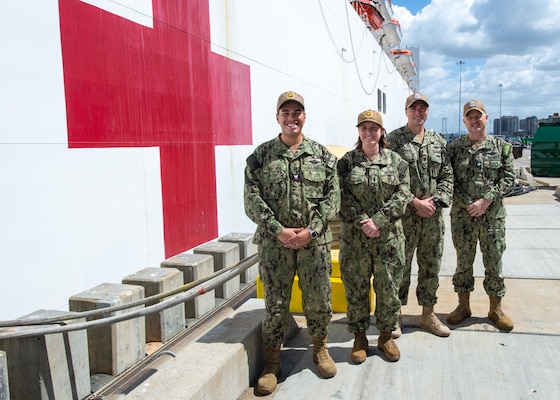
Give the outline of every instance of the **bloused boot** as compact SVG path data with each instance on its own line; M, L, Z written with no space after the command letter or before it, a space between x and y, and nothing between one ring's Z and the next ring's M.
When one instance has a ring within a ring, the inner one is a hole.
M459 304L453 312L449 314L447 318L447 322L454 325L458 324L464 320L472 315L469 302L470 296L470 292L459 292L458 295L459 300Z
M493 321L497 326L500 330L507 331L511 331L513 328L513 323L511 319L504 314L501 308L501 302L502 298L500 297L490 296L490 309L488 315L489 319Z
M273 392L277 385L277 379L281 372L280 355L281 346L275 347L267 347L265 351L265 364L261 375L258 380L257 387L257 392L262 395L267 395Z
M399 315L397 325L391 333L391 335L393 339L397 339L401 337L402 335L402 328L403 326L402 317L403 316Z
M317 365L319 374L324 378L330 378L335 376L337 372L337 368L333 360L330 356L327 349L327 337L321 338L317 338L313 337L313 362Z
M368 347L368 340L365 332L359 332L354 334L355 338L352 350L351 357L351 361L357 364L362 363L366 360L366 356Z
M440 321L433 311L433 305L431 306L423 306L423 310L421 319L419 324L420 328L427 330L437 336L444 337L448 337L451 332L449 328Z
M378 348L383 351L385 357L388 361L395 362L400 359L400 352L395 342L391 336L391 331L382 331L378 339Z

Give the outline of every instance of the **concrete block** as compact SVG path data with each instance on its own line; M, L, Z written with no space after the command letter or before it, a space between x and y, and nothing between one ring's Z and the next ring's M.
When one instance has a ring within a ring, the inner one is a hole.
M0 351L0 400L10 400L9 390L8 371L6 355L5 351Z
M4 368L1 379L4 383L7 377L5 369L6 361L9 378L9 397L5 397L5 384L0 389L0 399L81 399L91 394L87 337L85 330L71 332L50 334L31 337L4 339L0 340L0 347L6 354L4 361L0 363L0 370ZM39 310L21 318L25 319L37 319L75 314L67 312L48 310ZM3 329L13 331L25 331L42 329L52 325L36 325L10 328ZM83 323L85 318L66 320L66 324Z
M218 242L208 242L193 249L194 254L208 254L214 257L214 272L221 270L234 265L240 261L239 251L239 247L236 243ZM216 297L227 299L240 291L240 278L238 274L220 287L216 287Z
M236 243L239 247L239 252L240 260L243 260L250 256L257 254L258 250L257 245L253 243L254 234L246 233L231 233L218 238L218 242L227 242ZM240 274L240 283L251 283L255 281L258 274L258 262Z
M538 185L537 182L534 177L530 172L530 168L526 166L521 166L516 171L516 177L525 184L533 187Z
M198 280L213 274L214 270L214 263L212 255L197 254L181 253L162 262L161 265L162 268L175 268L182 272L183 276L183 284L187 284ZM216 307L215 296L215 290L212 290L196 297L192 300L185 302L185 313L187 318L199 318L211 310Z
M140 317L94 328L88 329L88 343L91 374L107 374L115 376L142 359L145 355L145 317ZM91 289L75 295L69 299L70 310L80 312L120 305L139 300L144 298L144 290L143 286L103 283ZM111 313L102 317L112 316L143 309L143 305Z
M251 298L230 315L197 339L176 352L176 356L165 363L160 363L154 374L144 382L131 390L127 395L127 400L142 400L148 398L187 399L209 399L232 400L239 399L250 384L256 381L262 370L264 363L264 346L261 335L261 325L264 314L264 300ZM287 340L296 336L300 331L294 319L290 316ZM181 385L169 385L170 378L175 382L181 382Z
M166 268L157 268L149 267L141 270L134 274L125 277L122 281L123 284L138 285L144 287L145 293L145 297L149 297L176 289L183 285L183 276L182 272L176 269ZM150 314L145 316L146 342L160 342L164 343L170 340L174 336L185 328L185 308L183 304L178 305L168 308L159 312ZM158 303L156 301L145 305L148 306ZM170 299L177 296L173 296L159 301Z

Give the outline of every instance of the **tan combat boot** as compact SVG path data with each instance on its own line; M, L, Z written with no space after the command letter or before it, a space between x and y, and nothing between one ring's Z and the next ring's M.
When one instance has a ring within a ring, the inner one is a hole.
M335 376L337 372L336 365L333 360L330 356L327 349L327 337L323 338L317 338L313 337L313 362L317 365L319 374L324 378L330 378Z
M448 337L451 332L449 328L440 321L433 311L433 305L431 306L423 306L423 310L421 319L419 324L420 328L427 330L437 336L444 337Z
M262 395L267 395L271 393L276 389L277 383L277 379L281 372L280 355L280 346L275 347L267 347L265 351L265 364L261 375L258 380L257 387L257 392Z
M507 331L511 331L513 328L513 323L511 319L504 314L501 308L501 302L502 298L500 297L490 296L490 309L488 315L489 319L493 321L497 326L500 330Z
M472 315L469 302L470 296L470 292L459 292L458 295L459 300L459 304L453 312L449 314L447 318L447 322L454 325L458 324L464 320Z
M355 338L351 355L351 361L357 364L362 363L366 360L366 356L368 347L368 340L365 332L359 332L354 334Z
M385 358L389 361L394 362L400 360L400 352L395 342L391 336L391 332L387 331L382 331L378 339L378 348L384 352Z

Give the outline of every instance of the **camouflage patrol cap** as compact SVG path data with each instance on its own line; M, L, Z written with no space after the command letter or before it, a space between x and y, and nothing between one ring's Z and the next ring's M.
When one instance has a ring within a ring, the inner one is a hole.
M482 113L482 114L486 114L485 106L484 105L481 101L477 100L471 100L464 104L463 111L463 116L466 116L467 113L473 109L478 111Z
M357 127L362 123L368 121L373 122L379 125L384 129L383 126L383 121L381 115L381 114L376 111L372 110L365 110L358 115L357 123Z
M304 101L303 97L297 93L292 91L288 91L281 94L278 99L277 104L277 111L287 102L295 102L301 105L301 106L305 111Z
M417 101L421 101L425 103L429 108L429 103L428 98L424 95L420 93L415 93L407 97L405 104L405 109L407 109L411 106Z

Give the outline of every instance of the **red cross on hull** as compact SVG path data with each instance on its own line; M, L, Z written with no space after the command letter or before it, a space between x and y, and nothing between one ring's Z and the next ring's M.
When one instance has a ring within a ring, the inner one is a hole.
M158 146L160 150L165 252L169 257L216 237L218 233L215 158L214 145L252 144L249 67L211 52L208 0L153 0L154 28L145 27L77 0L59 0L61 34L69 148L146 147Z

